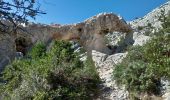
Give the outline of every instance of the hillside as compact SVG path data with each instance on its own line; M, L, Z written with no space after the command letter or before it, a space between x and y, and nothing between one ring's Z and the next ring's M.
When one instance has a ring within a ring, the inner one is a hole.
M166 2L168 3L162 5L162 6L155 9L142 18L140 18L130 22L129 23L133 29L133 37L134 41L133 46L129 46L126 50L125 47L123 53L118 53L108 56L105 54L94 51L93 54L93 60L95 61L99 75L103 81L103 93L101 98L108 98L114 100L124 100L128 99L128 95L136 95L137 92L137 98L143 99L154 100L163 100L161 99L169 100L169 92L168 94L169 89L168 84L170 83L166 80L161 80L161 86L159 85L162 89L161 90L161 94L157 95L159 96L157 97L151 93L150 96L146 96L149 94L145 93L141 94L138 94L140 90L133 93L132 94L125 90L127 89L126 85L131 84L127 86L132 86L133 88L133 85L128 82L125 85L124 82L123 82L120 89L117 85L118 80L127 81L132 77L127 76L129 75L131 75L135 77L136 74L135 69L141 66L146 66L147 69L147 67L145 64L143 65L140 63L136 62L136 64L140 64L135 66L135 59L142 59L144 58L140 58L140 53L143 53L139 50L143 50L142 48L148 49L151 48L152 47L152 51L151 49L150 53L155 51L153 50L159 48L164 45L165 45L165 49L167 53L167 58L165 58L169 61L163 64L166 64L160 67L170 68L169 57L169 53L168 55L169 49L169 37L164 37L164 34L168 34L169 32L169 24L170 26L168 15L169 17L170 6L170 2ZM113 36L109 34L109 38L110 40L114 40L114 34ZM134 69L133 67L131 73L130 71L126 73L126 70L130 70L132 66L130 65L134 65ZM156 66L158 66L161 64L157 63L155 65L155 69L156 71ZM159 42L162 42L161 46L158 47ZM154 37L158 38L160 35L161 39L154 39L156 38ZM127 75L126 77L120 75L125 75L123 74L128 74ZM117 75L119 76L115 76L115 80L112 75ZM154 48L153 45L152 42L156 44ZM149 57L149 52L147 55L146 53L146 57ZM106 93L105 89L109 89ZM159 57L161 57L158 61L162 59L163 60L161 56ZM149 47L148 45L152 45L152 46ZM148 44L148 41L152 41L150 42ZM130 68L128 69L128 65ZM155 57L151 58L154 59ZM128 60L126 59L131 58ZM118 69L121 68L122 66L122 69ZM136 81L139 80L138 78ZM139 78L139 76L136 77ZM150 71L149 67L148 68ZM125 78L124 80L122 79ZM141 79L144 80L146 79ZM160 97L163 96L162 98Z
M4 33L0 34L0 70L1 74L0 79L0 100L53 100L170 100L170 81L169 83L170 75L170 31L170 0L168 2L155 9L143 17L130 22L125 22L123 19L112 13L102 13L92 17L80 23L68 25L44 25L31 23L25 26L21 25L22 30L18 30L16 34L10 33L12 34Z

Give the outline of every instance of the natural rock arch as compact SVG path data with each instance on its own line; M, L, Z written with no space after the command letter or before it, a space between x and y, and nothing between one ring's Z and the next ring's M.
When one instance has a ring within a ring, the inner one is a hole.
M86 50L90 55L92 51L92 50L96 50L100 52L106 53L107 54L111 54L113 51L108 48L105 42L104 37L107 33L117 31L122 33L119 34L124 34L124 36L130 39L133 39L133 35L129 35L132 34L132 30L130 26L124 21L119 18L119 17L114 14L110 13L111 14L100 14L89 19L88 19L85 21L77 24L60 26L57 28L59 28L57 32L53 34L53 39L62 40L78 40L80 43ZM128 37L131 36L130 38Z

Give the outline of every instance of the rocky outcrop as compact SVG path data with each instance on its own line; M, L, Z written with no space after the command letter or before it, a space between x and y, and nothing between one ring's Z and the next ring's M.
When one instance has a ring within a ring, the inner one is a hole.
M0 73L6 64L7 65L10 61L11 63L11 59L13 59L15 52L16 52L14 43L13 39L10 38L14 38L9 36L11 35L7 34L1 34L0 32Z
M140 34L136 32L133 33L134 44L132 45L136 46L137 45L141 46L151 39L151 37L143 35L144 34Z

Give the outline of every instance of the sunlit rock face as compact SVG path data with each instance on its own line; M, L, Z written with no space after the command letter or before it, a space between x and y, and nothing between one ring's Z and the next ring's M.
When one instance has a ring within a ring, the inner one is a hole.
M3 68L3 66L7 65L11 60L14 55L15 51L14 45L15 47L14 42L11 38L9 34L0 34L0 73Z

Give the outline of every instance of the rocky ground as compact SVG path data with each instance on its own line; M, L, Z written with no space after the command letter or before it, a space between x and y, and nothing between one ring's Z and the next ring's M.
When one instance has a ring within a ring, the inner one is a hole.
M122 59L128 54L126 53L119 53L112 55L108 56L105 54L95 51L92 52L93 60L95 63L97 70L99 74L100 79L101 77L102 83L100 84L100 88L102 92L101 93L98 99L101 100L126 100L128 97L128 91L127 91L123 88L118 87L115 82L113 78L112 77L112 73L116 64L122 61Z

